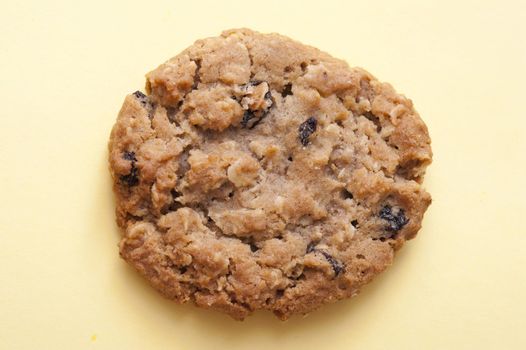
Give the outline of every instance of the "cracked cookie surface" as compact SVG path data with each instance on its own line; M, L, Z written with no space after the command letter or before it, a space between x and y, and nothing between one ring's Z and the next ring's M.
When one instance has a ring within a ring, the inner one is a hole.
M219 37L200 40L147 75L146 94L138 91L127 96L110 137L110 167L114 182L117 222L123 232L120 247L120 255L165 296L180 303L191 301L200 307L216 309L241 320L256 309L269 309L283 320L296 313L305 314L324 304L356 295L361 287L391 264L396 250L416 235L431 198L421 185L425 170L432 156L427 129L408 99L360 68L350 68L346 63L316 49L276 34L262 34L245 29L226 31Z

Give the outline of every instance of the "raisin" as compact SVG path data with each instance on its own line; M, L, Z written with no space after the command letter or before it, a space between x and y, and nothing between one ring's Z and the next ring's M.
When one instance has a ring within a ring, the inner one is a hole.
M153 106L149 99L145 94L140 91L135 91L133 94L136 99L141 103L141 105L149 111L149 117L151 117L151 113L153 108Z
M358 222L357 220L353 220L352 219L351 224L353 227L357 228L359 223Z
M134 163L133 161L131 170L129 174L120 176L120 180L124 183L130 187L131 187L135 186L139 184L139 177L138 179L139 173L139 169L136 168Z
M128 160L133 162L137 161L136 157L135 156L135 152L131 151L125 151L123 154L123 159Z
M241 123L242 127L251 129L255 127L267 114L270 109L274 106L274 102L270 88L269 84L265 82L257 81L252 81L242 87L246 91L246 86L256 86L260 84L265 83L269 89L264 95L265 103L266 107L259 109L255 110L249 109L245 111ZM235 99L240 102L238 98ZM244 99L241 97L241 101Z
M148 97L143 93L140 91L135 91L133 94L138 101L144 106L148 105L149 103Z
M262 83L263 83L263 81L257 80L251 80L246 84L240 85L241 90L245 91L249 88L247 87L253 87L257 86Z
M328 253L324 251L320 251L322 254L331 265L334 271L335 275L336 276L337 276L341 273L344 272L345 268L343 264L337 260L331 255Z
M289 83L285 85L281 93L282 97L287 97L285 96L293 95L292 91L292 87L291 83Z
M123 158L126 160L131 161L131 169L129 174L120 176L121 181L131 187L136 185L140 182L138 177L139 173L139 169L136 168L135 163L137 160L134 152L132 151L125 151L123 154Z
M140 100L142 99L146 99L148 97L145 94L140 91L135 91L133 94L136 98Z
M268 88L269 90L265 93L264 98L266 100L267 108L266 106L266 111L267 111L274 106L274 102L275 103L271 92L270 87L267 82Z
M390 205L386 205L380 210L379 215L380 217L388 222L388 225L384 228L390 232L396 232L403 228L407 224L409 220L405 216L405 212L401 207L395 215Z
M244 128L248 128L250 129L256 126L259 121L253 111L249 110L246 110L244 113L241 123L241 124Z
M306 255L307 254L314 252L320 252L331 265L334 271L335 275L336 276L337 276L345 270L344 264L340 262L327 252L317 249L316 248L317 243L313 242L310 242L307 247L306 251Z
M266 115L268 111L269 110L260 110L254 111L250 110L246 110L244 113L241 123L242 127L250 129L253 129Z
M309 138L311 134L313 134L316 130L317 124L317 120L313 117L311 117L301 124L300 125L298 129L299 133L299 139L303 146L307 146L309 142Z

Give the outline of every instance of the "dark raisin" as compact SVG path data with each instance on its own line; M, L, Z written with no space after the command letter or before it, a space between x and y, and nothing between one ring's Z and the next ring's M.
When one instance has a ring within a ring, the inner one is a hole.
M267 114L270 109L274 106L274 102L270 88L268 83L260 81L251 81L246 85L242 86L242 90L246 90L247 86L255 86L260 84L265 83L269 89L265 94L264 97L266 103L264 108L256 110L249 109L245 111L241 123L242 127L251 129L255 127ZM243 97L235 99L239 102L242 101Z
M300 141L304 147L305 146L308 145L310 135L314 133L316 131L317 125L317 120L313 117L311 117L301 124L300 125L298 129L299 133L299 137Z
M306 252L307 254L312 252L314 251L317 244L318 243L310 242L307 247Z
M122 153L125 160L131 161L131 169L129 174L120 176L120 180L124 183L130 187L137 185L139 182L139 170L140 169L136 168L135 164L137 160L134 152L132 151L126 151Z
M337 276L345 270L345 268L343 264L337 260L331 255L328 253L324 251L321 251L322 254L331 265L334 271L335 275L336 276Z
M131 151L125 151L123 154L123 159L128 160L133 162L137 161L136 157L135 156L135 152Z
M356 228L358 227L358 221L356 220L352 220L351 223L352 226Z
M366 112L362 115L364 115L364 117L371 121L375 124L377 132L380 132L382 128L381 123L379 118L371 112Z
M263 112L262 118L267 114L270 109L274 106L275 102L272 96L271 89L270 91L270 86L267 82L267 86L269 90L265 93L264 98L267 106L265 108L262 112Z
M131 170L129 174L120 176L120 180L124 183L130 187L135 186L139 184L139 169L135 167L135 165L133 161Z
M245 111L242 119L241 124L244 128L252 129L259 124L260 121L266 116L267 112L268 111L261 111L263 110L256 111L249 110Z
M245 128L251 128L255 125L251 125L254 123L250 123L251 126L249 126L249 122L254 119L257 118L251 110L246 110L244 113L241 123L241 125Z
M140 91L135 91L133 94L136 98L140 100L145 99L148 97L143 93Z
M281 93L282 97L287 97L285 96L293 95L292 90L292 85L293 84L289 83L285 85Z
M388 225L384 228L390 232L396 232L403 228L407 224L409 220L405 216L404 210L401 207L395 215L390 205L386 205L380 210L379 215L380 217L388 222Z
M135 91L133 94L138 101L145 107L151 107L151 105L148 98L145 94L140 91Z
M262 81L256 80L251 80L246 84L244 84L239 86L241 90L247 92L245 91L249 88L247 87L254 87L262 83Z
M345 270L345 269L344 265L333 257L333 256L326 252L321 250L316 249L316 247L317 243L311 242L307 245L306 254L314 252L320 252L331 265L335 273L335 276L337 276Z

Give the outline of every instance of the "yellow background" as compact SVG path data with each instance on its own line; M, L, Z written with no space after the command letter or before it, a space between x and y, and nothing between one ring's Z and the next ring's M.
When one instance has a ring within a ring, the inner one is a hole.
M276 1L86 1L1 1L0 20L0 349L353 349L526 349L526 107L526 6L524 1ZM114 206L107 166L107 139L125 94L143 87L145 73L200 38L218 35L222 29L245 26L264 32L275 31L310 44L364 68L413 99L431 133L435 157L424 184L434 197L420 234L400 252L392 268L379 277L356 298L325 307L305 318L296 317L284 323L261 311L240 324L219 313L173 304L163 299L117 256L118 231L114 223Z

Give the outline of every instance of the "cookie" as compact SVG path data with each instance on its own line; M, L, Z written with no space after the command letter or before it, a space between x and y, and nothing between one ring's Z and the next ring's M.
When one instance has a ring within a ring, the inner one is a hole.
M362 287L392 263L395 252L416 235L431 198L421 185L426 167L430 164L432 156L427 128L408 99L361 68L351 68L344 62L316 49L276 34L262 34L246 29L226 31L219 37L201 40L146 75L146 94L138 91L126 97L110 138L110 167L114 182L117 222L123 232L119 254L165 296L179 303L192 302L201 307L222 311L239 320L259 309L270 310L281 319L308 313L324 304L356 295Z

